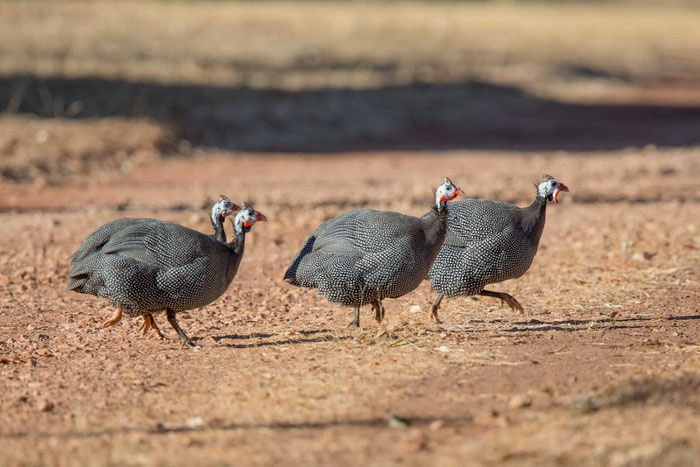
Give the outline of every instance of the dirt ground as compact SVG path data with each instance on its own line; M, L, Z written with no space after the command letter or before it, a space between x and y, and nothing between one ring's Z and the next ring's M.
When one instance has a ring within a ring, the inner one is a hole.
M45 464L66 465L263 464L408 465L523 464L691 465L700 463L700 200L700 154L697 149L646 149L602 153L410 152L321 155L250 156L213 153L189 159L166 159L131 172L107 171L57 185L0 184L0 465ZM282 273L308 233L322 221L348 209L367 206L418 215L430 208L431 190L447 174L469 195L528 204L534 195L533 184L546 171L571 187L559 205L550 205L540 250L530 271L520 279L492 287L517 296L527 313L515 313L491 299L459 298L443 302L441 326L426 319L432 296L428 283L401 299L387 301L387 320L379 328L365 308L361 331L346 328L353 311L328 303L313 291L295 288L281 281ZM270 221L254 226L238 276L225 295L213 304L180 316L180 324L203 348L184 351L162 315L155 316L167 338L162 341L140 338L137 321L128 319L109 329L96 329L111 311L102 299L64 291L68 257L94 228L117 217L153 216L209 232L207 207L222 192L237 201L250 200Z

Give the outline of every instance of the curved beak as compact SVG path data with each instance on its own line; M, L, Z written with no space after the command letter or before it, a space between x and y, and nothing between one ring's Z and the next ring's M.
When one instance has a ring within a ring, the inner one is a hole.
M257 212L256 218L256 222L259 221L267 221L267 219L265 215L259 212Z
M461 193L461 189L457 186L453 191L449 197L447 197L445 193L442 194L440 200L441 202L445 202L450 201L454 199Z
M559 186L556 190L553 195L553 200L555 204L559 203L558 198L558 194L563 191L564 192L569 192L569 190L567 186L561 183L560 184Z

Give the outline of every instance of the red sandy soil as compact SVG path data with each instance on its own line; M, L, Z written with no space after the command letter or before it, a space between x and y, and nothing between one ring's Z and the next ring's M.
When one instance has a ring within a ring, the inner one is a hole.
M109 171L55 185L0 184L0 465L209 464L463 465L468 463L652 465L687 465L700 462L700 398L700 154L697 149L660 150L649 148L596 154L527 154L472 152L373 153L305 156L211 154L187 160L162 160L127 174ZM282 274L307 234L322 221L350 209L366 206L418 215L430 209L431 190L447 174L470 196L529 203L535 193L532 184L545 171L571 187L559 205L550 205L540 250L530 271L520 279L491 287L517 296L527 313L515 313L489 298L444 300L439 326L425 315L433 295L427 282L406 297L387 301L387 321L378 327L366 308L360 331L347 328L352 310L329 304L314 291L295 288L281 281ZM249 200L270 219L252 230L239 274L225 295L212 305L181 315L180 324L203 348L184 351L161 313L155 317L166 337L163 341L142 338L137 331L139 320L126 319L109 329L96 329L111 311L104 300L64 291L68 257L98 225L119 217L153 216L209 232L207 207L221 192L238 202Z

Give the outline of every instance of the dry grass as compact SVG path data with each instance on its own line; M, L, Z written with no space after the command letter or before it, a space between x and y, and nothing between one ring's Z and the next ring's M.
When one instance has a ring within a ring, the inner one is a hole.
M0 7L0 74L26 73L40 75L91 76L178 83L206 83L290 89L345 86L361 88L412 82L455 82L475 78L531 84L554 78L612 81L622 80L645 81L689 79L700 72L700 9L658 5L583 5L476 3L319 3L93 2L1 2Z

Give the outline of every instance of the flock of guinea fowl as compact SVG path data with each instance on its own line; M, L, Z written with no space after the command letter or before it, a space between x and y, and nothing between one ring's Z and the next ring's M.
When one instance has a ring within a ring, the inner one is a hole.
M547 202L558 202L558 194L569 189L549 175L544 175L532 204L526 207L518 207L510 203L478 199L452 201L462 191L447 178L435 191L435 203L431 210L419 218L394 212L365 209L351 210L321 224L306 240L286 271L284 280L295 286L314 288L331 302L354 307L355 313L350 325L360 327L360 307L371 304L378 324L384 319L383 299L400 297L414 290L424 279L429 279L437 296L431 307L430 316L439 322L438 309L444 296L480 295L498 298L515 310L524 311L519 302L508 293L485 290L486 285L518 277L528 270L536 253L544 225ZM163 310L185 347L198 347L177 324L177 312L203 307L219 298L233 281L244 253L245 237L255 223L267 219L246 202L242 208L223 195L212 207L211 216L214 233L209 235L169 222L144 218L120 218L103 225L87 237L72 257L67 289L107 298L116 311L101 327L115 325L124 314L143 319L140 331L164 338L151 314ZM223 221L231 215L235 238L227 242Z

